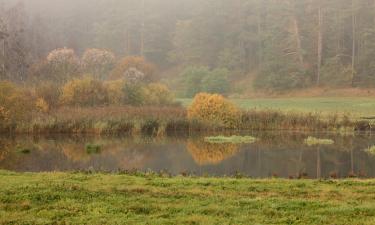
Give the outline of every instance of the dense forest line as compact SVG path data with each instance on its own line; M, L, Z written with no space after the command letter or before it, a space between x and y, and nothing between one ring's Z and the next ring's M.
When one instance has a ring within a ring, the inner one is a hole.
M77 55L82 55L86 49L92 48L105 49L112 52L119 58L127 56L140 56L157 65L160 78L167 77L187 85L192 82L195 88L205 81L204 76L211 77L211 83L217 83L212 92L228 92L230 88L222 84L240 80L261 89L281 90L319 86L338 87L375 87L375 0L203 0L81 0L77 1L71 0L33 0L32 4L27 1L1 0L0 6L0 76L2 80L24 83L34 79L35 73L29 72L54 49L65 47L74 49ZM186 95L194 95L187 90Z

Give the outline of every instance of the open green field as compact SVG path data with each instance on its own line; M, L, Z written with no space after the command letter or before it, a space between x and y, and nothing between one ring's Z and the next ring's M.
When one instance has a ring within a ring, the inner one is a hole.
M363 117L375 117L375 98L362 97L340 98L327 97L323 98L268 98L246 99L230 99L239 106L245 109L269 109L285 111L317 112L324 114L338 113L339 114L345 113L350 115L356 118ZM192 99L178 99L184 106L188 106L192 101Z
M375 224L375 180L329 180L325 181L303 180L283 180L279 179L259 180L224 178L187 178L181 177L165 178L155 175L109 175L97 174L91 175L63 173L16 173L0 171L0 224L337 224Z

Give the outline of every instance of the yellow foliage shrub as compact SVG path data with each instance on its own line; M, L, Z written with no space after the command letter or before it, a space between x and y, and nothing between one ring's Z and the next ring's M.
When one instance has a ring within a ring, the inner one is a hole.
M8 122L10 117L9 112L9 111L5 109L6 108L0 106L0 122Z
M107 90L108 100L109 104L114 105L120 105L124 103L125 95L124 91L123 91L125 84L125 80L121 79L120 80L110 81L108 81L104 83L105 87Z
M62 90L61 102L64 104L69 105L92 106L104 105L108 103L108 94L103 82L94 79L90 77L86 77L82 79L75 79L65 84Z
M236 106L227 100L223 96L216 94L201 93L196 95L192 104L188 109L188 118L193 119L204 122L223 125L223 126L235 128L239 120L240 111Z
M157 83L153 83L146 86L145 92L146 96L145 95L146 102L147 104L154 105L169 105L173 104L174 100L174 97L172 93L168 88L168 87L162 84Z
M47 113L49 110L49 106L47 102L42 98L38 98L36 102L36 108L41 112Z
M31 117L31 113L33 109L33 103L32 105L33 100L31 98L31 93L26 93L23 89L18 87L12 83L8 82L0 82L0 116L4 121L9 122L13 122L27 120Z

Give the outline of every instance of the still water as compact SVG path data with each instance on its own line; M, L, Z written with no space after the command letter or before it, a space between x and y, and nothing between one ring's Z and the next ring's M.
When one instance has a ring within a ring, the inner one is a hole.
M276 176L285 178L302 176L310 178L318 178L358 176L371 178L375 178L375 155L368 154L365 149L375 144L375 136L370 134L350 135L315 134L280 132L274 133L245 133L259 138L258 142L251 144L210 144L204 142L204 136L192 137L157 138L143 137L70 137L66 136L40 137L19 136L15 137L0 137L0 169L25 172L90 170L95 171L122 171L126 170L155 171L163 170L175 175L183 173L189 173L197 175L218 176L241 174L256 178L262 178ZM303 140L309 136L334 139L335 144L327 146L306 146ZM88 146L99 146L100 150L96 151L88 151Z

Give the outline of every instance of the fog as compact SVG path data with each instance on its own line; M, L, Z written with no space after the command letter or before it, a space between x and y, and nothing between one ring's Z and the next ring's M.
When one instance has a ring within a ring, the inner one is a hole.
M373 42L375 35L375 3L371 0L334 0L330 1L292 0L234 0L146 0L142 1L130 0L35 0L29 1L1 0L1 30L11 35L5 45L6 56L2 57L8 71L3 71L16 82L28 80L30 75L26 72L53 50L64 47L73 49L78 56L82 55L86 49L95 48L108 50L114 53L118 59L128 56L141 56L158 67L160 77L168 81L168 86L184 86L183 70L190 67L228 70L227 81L230 85L228 92L234 94L245 94L255 89L260 90L286 91L320 86L336 88L369 87L375 86L375 46ZM14 60L18 62L18 66L14 66Z

